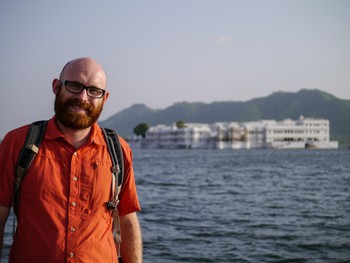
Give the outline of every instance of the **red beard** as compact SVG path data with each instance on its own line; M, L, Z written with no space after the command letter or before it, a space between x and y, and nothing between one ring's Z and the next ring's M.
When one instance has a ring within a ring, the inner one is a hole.
M65 127L77 130L87 128L93 125L98 119L102 111L103 107L103 102L95 108L91 104L83 102L79 99L75 98L68 99L64 102L62 98L61 89L57 94L55 100L55 107L54 105L56 116L58 121L62 123ZM74 107L84 110L78 112L74 111Z

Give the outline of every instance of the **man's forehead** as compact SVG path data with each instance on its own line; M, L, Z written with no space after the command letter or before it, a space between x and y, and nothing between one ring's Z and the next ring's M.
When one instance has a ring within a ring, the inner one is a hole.
M80 58L72 60L65 65L62 70L62 73L74 71L79 72L92 73L101 71L105 74L103 67L98 63L94 60L90 58L86 57L82 58Z
M102 67L102 66L91 60L76 60L69 62L66 66L65 65L64 72L74 72L86 74L96 73L101 71L103 72L104 71Z
M95 84L94 85L98 84L98 86L106 86L106 75L104 70L101 65L100 65L92 59L88 59L84 58L85 59L77 59L67 63L62 72L61 78L66 79L83 82L83 84L87 84L89 82L94 82L89 85Z

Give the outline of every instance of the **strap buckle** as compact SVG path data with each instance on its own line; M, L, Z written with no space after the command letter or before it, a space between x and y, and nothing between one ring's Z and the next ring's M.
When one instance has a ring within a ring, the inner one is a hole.
M117 209L117 203L112 201L108 201L107 203L106 201L106 205L108 209L112 211L116 211Z

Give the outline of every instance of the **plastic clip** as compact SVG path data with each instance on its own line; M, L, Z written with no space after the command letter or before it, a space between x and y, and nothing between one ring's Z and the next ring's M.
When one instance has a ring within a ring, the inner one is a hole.
M113 211L117 210L117 206L113 201L109 201L105 203L107 204L106 205L109 210L113 210Z

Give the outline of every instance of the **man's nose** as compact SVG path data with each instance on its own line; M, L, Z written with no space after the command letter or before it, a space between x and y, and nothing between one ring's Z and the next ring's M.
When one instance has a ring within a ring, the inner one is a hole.
M89 97L87 93L87 89L83 89L78 95L77 93L77 97L82 100L85 101L86 101L90 98Z

